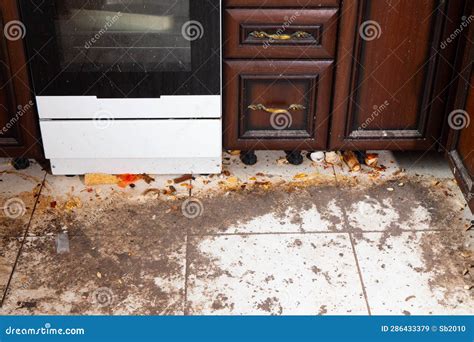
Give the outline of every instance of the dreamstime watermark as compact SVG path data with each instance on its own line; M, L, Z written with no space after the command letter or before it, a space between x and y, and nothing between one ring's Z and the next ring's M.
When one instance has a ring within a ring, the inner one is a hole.
M11 41L16 41L22 39L26 36L26 28L24 24L20 21L16 20L12 20L12 21L7 22L4 27L4 34L7 39Z
M287 29L291 27L298 17L301 15L299 11L296 11L293 15L289 17L287 16L284 17L284 22L282 25L275 33L276 36L279 36L283 34L287 31ZM271 44L277 41L273 38L268 38L263 44L263 48L266 49L271 46Z
M188 217L186 218L192 219L196 218L202 215L204 211L204 207L201 201L195 198L187 198L182 204L181 209L183 216Z
M30 111L31 108L35 106L32 100L30 100L25 106L20 105L17 107L17 111L13 117L2 127L0 131L0 135L3 135L7 133L11 128L15 126L23 115Z
M382 34L382 29L379 23L375 21L371 20L369 20L362 23L359 29L359 33L362 39L366 40L367 41L372 41L380 38Z
M24 202L19 198L12 198L8 200L7 200L2 208L6 217L13 219L16 219L22 216L26 213L26 206Z
M390 103L386 100L385 102L380 105L375 105L373 106L373 110L371 114L358 128L358 130L362 130L365 129L379 116L389 107Z
M474 15L470 15L469 17L465 17L465 16L462 17L462 21L458 28L447 38L440 44L440 48L444 50L447 46L457 38L474 20Z
M190 41L194 41L200 39L204 36L204 28L202 24L198 21L192 20L184 23L181 31L182 35L186 40Z
M115 298L113 291L109 288L105 287L101 287L92 292L89 299L91 303L100 307L105 307L113 305Z
M466 128L470 125L470 117L468 113L464 110L459 109L451 112L448 116L448 123L450 127L454 130L460 130Z
M4 330L7 336L13 335L73 335L85 335L85 328L53 328L50 323L45 323L43 327L35 328L17 328L10 326Z
M98 42L105 33L118 21L123 14L121 12L117 12L113 17L107 17L104 26L91 38L87 41L85 42L84 47L87 49L91 48L94 44Z
M284 130L292 127L293 122L293 119L291 113L287 111L283 111L281 112L276 112L271 114L270 121L271 126L276 130Z
M94 114L93 118L93 122L95 127L100 130L104 130L112 126L114 122L114 118L111 112L110 112L106 110L100 110Z

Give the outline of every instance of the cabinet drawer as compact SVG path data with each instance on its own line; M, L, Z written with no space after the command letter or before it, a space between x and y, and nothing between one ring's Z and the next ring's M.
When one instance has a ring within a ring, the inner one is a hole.
M326 148L329 109L332 79L332 61L226 61L224 68L226 86L224 91L226 110L224 115L225 125L224 132L225 148L232 149L250 150L261 149L286 149L290 150L321 149Z
M224 54L226 58L296 58L300 59L317 58L333 58L335 53L337 30L337 9L317 9L307 10L277 9L227 9L225 13L225 33Z
M110 159L180 158L206 158L211 157L215 158L221 156L221 145L222 127L221 120L217 119L185 120L175 119L177 120L125 120L105 121L83 120L40 120L40 125L46 157L52 159L65 159L69 158L84 159L95 159L99 158Z
M266 7L302 7L306 8L313 7L320 7L339 6L340 0L268 0L264 1L260 0L224 0L225 6L230 7L234 6L237 7L257 7L261 8Z

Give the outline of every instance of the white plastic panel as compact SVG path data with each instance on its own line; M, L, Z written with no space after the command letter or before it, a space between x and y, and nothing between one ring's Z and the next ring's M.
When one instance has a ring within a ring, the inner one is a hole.
M41 120L40 124L45 154L48 159L67 159L74 158L85 159L106 158L111 159L146 158L220 158L222 150L221 131L221 119L175 120L117 120L107 121L85 120L80 121L74 120L63 121L59 120Z
M172 158L140 159L50 159L51 165L52 173L56 175L80 175L88 173L96 173L119 174L129 173L136 174L146 173L151 174L167 174L171 175L182 174L217 174L221 172L221 157L216 158Z
M37 96L36 98L38 109L40 119L83 119L106 118L128 119L151 118L221 118L221 96L217 95L188 95L186 96L163 96L159 98L146 99L129 98L99 99L94 96Z

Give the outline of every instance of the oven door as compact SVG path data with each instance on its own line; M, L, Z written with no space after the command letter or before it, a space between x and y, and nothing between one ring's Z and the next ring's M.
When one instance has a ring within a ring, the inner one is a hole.
M220 0L54 0L48 1L20 0L22 17L27 29L27 46L36 96L67 96L89 95L101 98L155 98L165 95L220 95Z

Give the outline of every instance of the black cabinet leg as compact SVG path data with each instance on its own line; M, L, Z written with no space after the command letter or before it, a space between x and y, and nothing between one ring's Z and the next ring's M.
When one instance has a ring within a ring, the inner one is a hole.
M303 157L299 151L285 151L286 154L286 158L289 163L293 165L299 165L303 163Z
M242 162L246 165L250 165L248 166L255 165L257 162L257 156L256 156L254 151L241 151L240 158Z
M366 152L364 151L354 151L355 154L360 164L365 164L366 154Z
M19 158L15 158L12 160L12 164L15 169L17 170L21 170L26 169L30 166L30 162L28 158L20 157Z

